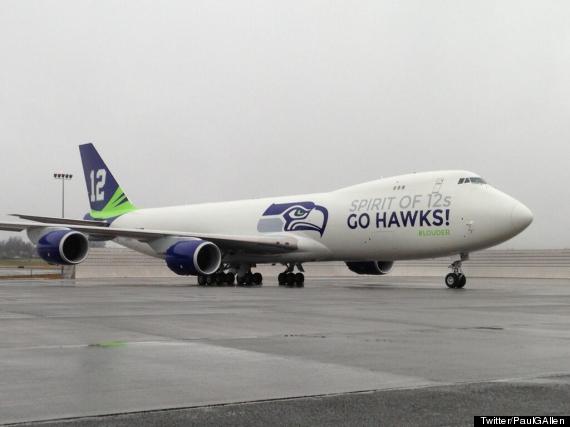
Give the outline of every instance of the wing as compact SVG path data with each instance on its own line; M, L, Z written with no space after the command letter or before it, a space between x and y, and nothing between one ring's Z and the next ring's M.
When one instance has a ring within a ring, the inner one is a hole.
M64 218L50 217L29 215L19 214L10 214L10 216L18 217L18 218L42 223L53 224L76 225L84 225L102 227L108 227L110 224L104 221L84 220Z
M0 222L0 230L11 231L20 231L48 227L64 227L96 237L105 237L109 238L118 237L130 238L145 242L149 242L164 237L188 237L208 240L218 245L223 249L244 250L250 252L264 252L279 253L290 252L298 249L298 241L293 237L280 235L262 236L228 235L161 230L117 228L111 226L107 227L96 225L83 225L84 221L80 220L74 220L67 222L48 223L40 222Z

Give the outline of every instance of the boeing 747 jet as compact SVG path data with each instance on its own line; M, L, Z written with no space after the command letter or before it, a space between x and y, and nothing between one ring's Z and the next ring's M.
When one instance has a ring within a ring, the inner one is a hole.
M30 215L14 215L25 221L0 223L0 230L25 231L37 248L39 256L49 263L63 265L79 264L88 256L90 241L111 240L121 245L164 260L165 266L177 274L196 276L199 285L239 284L245 286L262 285L263 276L251 270L261 263L282 264L285 270L277 276L280 285L291 287L304 285L304 264L317 261L343 261L355 274L380 275L389 273L395 261L446 256L456 257L444 282L450 288L463 288L467 282L461 266L469 253L497 245L521 233L534 220L531 211L522 203L493 187L477 174L459 169L408 174L377 180L323 193L145 209L137 208L122 189L91 143L79 146L91 211L82 219L67 219Z

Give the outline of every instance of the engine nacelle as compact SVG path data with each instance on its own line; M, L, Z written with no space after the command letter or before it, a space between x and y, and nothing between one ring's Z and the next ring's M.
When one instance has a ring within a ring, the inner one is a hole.
M383 275L388 274L391 270L393 266L394 262L392 261L367 261L363 262L346 262L346 264L350 270L358 274L367 275Z
M212 242L197 239L195 240L183 240L174 244L167 249L165 259L168 267L174 272L179 275L197 275L202 274L207 275L215 272L220 268L222 258L220 249Z
M82 233L68 229L60 229L47 232L39 237L37 244L37 252L41 258L51 264L68 265L80 264L87 256L89 248L88 238Z

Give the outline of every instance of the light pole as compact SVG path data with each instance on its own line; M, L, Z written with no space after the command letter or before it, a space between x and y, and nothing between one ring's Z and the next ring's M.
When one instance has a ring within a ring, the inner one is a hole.
M67 180L71 180L73 176L72 174L60 173L54 173L53 175L54 179L58 179L61 180L62 184L62 204L61 206L62 212L61 214L62 218L65 218L65 181ZM62 264L61 269L61 276L63 279L64 275L64 267Z
M54 173L53 176L56 180L57 179L61 180L62 184L62 202L61 206L62 212L61 214L62 218L65 218L65 210L64 212L65 204L65 181L67 180L71 180L73 176L72 174L60 173Z

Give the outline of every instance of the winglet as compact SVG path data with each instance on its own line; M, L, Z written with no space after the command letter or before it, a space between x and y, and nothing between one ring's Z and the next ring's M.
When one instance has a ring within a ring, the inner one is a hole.
M112 219L137 209L130 201L115 179L95 148L93 144L90 143L79 146L90 205L91 209L90 213L86 216L87 219L106 220Z

